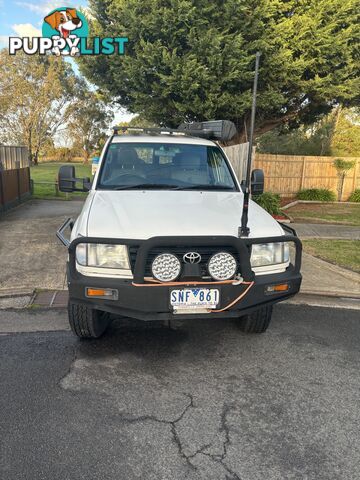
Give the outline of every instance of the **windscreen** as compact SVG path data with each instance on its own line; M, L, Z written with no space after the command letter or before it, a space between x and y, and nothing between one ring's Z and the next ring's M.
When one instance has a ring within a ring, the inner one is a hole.
M110 144L102 164L97 188L107 190L138 189L211 190L237 190L236 184L221 150L215 146L192 145L163 143L142 143L116 143Z

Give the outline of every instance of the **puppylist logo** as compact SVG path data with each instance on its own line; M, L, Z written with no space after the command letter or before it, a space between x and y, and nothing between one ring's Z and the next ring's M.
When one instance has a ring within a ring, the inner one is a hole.
M9 55L15 55L19 50L29 55L37 54L44 55L51 53L58 56L63 55L68 55L72 56L79 55L110 55L114 54L123 55L125 52L125 46L128 41L128 37L107 37L103 38L97 37L88 38L89 30L87 21L83 13L71 7L61 7L53 10L44 18L42 29L42 37L9 37Z

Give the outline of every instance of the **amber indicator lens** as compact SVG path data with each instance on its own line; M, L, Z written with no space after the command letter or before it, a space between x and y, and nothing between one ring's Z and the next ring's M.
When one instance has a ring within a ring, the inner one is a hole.
M87 287L86 290L86 296L89 298L104 298L113 300L117 300L118 298L118 291L114 289L107 289L93 288Z
M268 294L272 293L285 292L289 290L289 284L287 283L283 284L271 285L265 287L265 293L269 293Z

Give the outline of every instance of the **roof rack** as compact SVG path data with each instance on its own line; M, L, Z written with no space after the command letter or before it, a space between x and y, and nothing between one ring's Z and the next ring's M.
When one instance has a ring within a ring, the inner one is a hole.
M179 129L162 128L148 127L119 127L115 126L113 129L115 135L122 135L131 134L135 135L148 134L164 135L185 136L183 135L192 136L196 136L208 139L212 139L214 133L210 130L194 131Z
M231 121L223 120L212 121L193 123L182 123L177 129L146 127L138 127L116 126L113 127L114 135L121 135L132 134L136 135L147 134L186 136L198 137L212 140L216 140L224 142L230 141L235 136L237 132L235 125Z

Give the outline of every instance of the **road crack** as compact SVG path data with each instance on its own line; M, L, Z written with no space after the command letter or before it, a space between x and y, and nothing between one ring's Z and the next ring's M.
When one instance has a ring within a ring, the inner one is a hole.
M182 394L187 397L189 401L182 411L178 417L173 420L166 420L159 418L154 415L148 415L133 417L129 417L121 414L121 420L128 424L140 423L148 421L168 425L172 434L173 441L177 447L179 454L186 462L191 469L195 470L198 468L192 464L190 460L194 456L200 452L197 452L190 456L185 453L183 449L182 443L179 435L177 431L177 425L184 417L190 408L194 406L193 402L193 398L191 394L186 393Z
M224 433L225 437L222 447L223 451L222 454L212 454L205 451L199 451L199 453L210 458L215 462L220 464L230 476L226 475L226 480L241 480L241 477L235 472L231 470L225 462L227 455L228 451L228 447L231 443L230 434L230 428L227 421L227 417L229 413L235 407L225 404L223 407L220 419L221 421L219 431ZM202 449L206 451L206 448Z
M133 417L121 416L122 420L123 421L129 424L139 423L149 421L167 425L169 426L172 434L173 440L178 450L179 455L193 471L199 470L197 466L193 464L192 460L199 455L203 455L222 466L226 473L226 480L241 480L241 477L235 472L231 470L229 466L225 462L228 451L228 447L231 443L230 434L230 428L227 421L227 417L230 411L233 410L233 406L225 404L223 407L220 419L221 421L219 431L224 433L224 440L222 446L222 454L212 454L205 451L213 445L210 443L205 445L200 448L191 454L186 454L177 429L177 425L185 416L189 410L194 407L194 403L192 395L187 393L183 394L189 398L189 402L184 408L179 416L174 420L165 420L152 415L148 415Z
M188 411L188 410L194 406L193 402L193 398L191 394L183 394L189 398L189 403L184 409L180 416L174 421L170 422L173 439L178 448L179 454L186 462L191 469L195 470L198 468L192 464L191 459L192 457L185 453L182 445L181 440L177 431L176 425L181 421Z
M182 421L190 409L194 407L194 400L192 395L188 393L183 393L184 396L188 398L188 402L184 407L179 415L173 420L169 420L157 417L156 415L148 415L132 416L119 412L120 421L130 425L139 423L150 422L161 424L169 426L173 442L177 448L179 456L184 460L189 468L193 471L198 471L199 467L193 463L193 459L199 455L205 456L222 466L226 473L226 480L241 480L241 477L235 472L231 470L225 462L228 451L228 447L231 443L230 434L230 428L227 421L227 417L230 411L233 410L233 406L225 404L221 413L219 431L224 434L224 440L222 444L222 453L218 454L213 454L206 451L212 447L212 443L206 444L191 454L187 454L182 442L177 428L178 424ZM63 381L71 374L78 356L75 348L68 370L61 378L58 383L64 388Z

